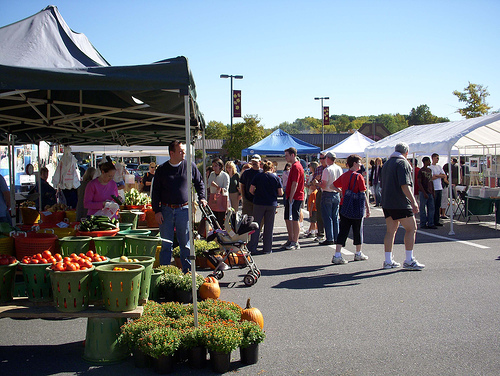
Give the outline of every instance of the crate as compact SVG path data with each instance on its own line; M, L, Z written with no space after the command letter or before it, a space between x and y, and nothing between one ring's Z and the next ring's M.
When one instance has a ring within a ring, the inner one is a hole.
M88 308L89 303L91 274L95 268L93 265L91 268L85 270L69 271L57 271L51 270L49 265L47 268L49 271L55 308L61 312L79 312Z

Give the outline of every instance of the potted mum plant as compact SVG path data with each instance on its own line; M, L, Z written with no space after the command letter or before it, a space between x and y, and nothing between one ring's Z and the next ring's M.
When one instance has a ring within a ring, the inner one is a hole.
M164 273L161 278L160 283L160 295L167 301L175 301L175 291L179 283L179 280L183 277L182 270L172 265L167 266L160 266L160 269L164 271Z
M174 365L174 354L178 349L180 345L180 336L179 331L168 327L158 327L142 333L139 338L138 345L141 350L155 359L154 364L155 371L162 374L167 373L171 373Z
M179 278L178 284L176 289L176 293L177 301L184 303L189 303L193 301L192 290L192 274L188 271L180 280ZM200 286L204 283L204 279L202 275L196 274L196 290L198 290Z
M215 372L223 373L229 370L230 362L230 356L232 351L239 347L242 339L242 334L237 324L231 321L224 321L220 320L206 325L203 329L205 341L205 345L210 352L210 359L212 370Z
M205 346L204 347L205 340L203 331L201 327L187 327L180 330L181 334L181 346L187 353L189 367L197 369L204 368L206 364L207 356L207 350Z
M253 364L257 363L258 359L258 347L259 343L263 342L266 336L264 331L260 327L257 323L250 321L243 320L239 325L242 335L242 339L240 345L240 356L242 363L247 364Z

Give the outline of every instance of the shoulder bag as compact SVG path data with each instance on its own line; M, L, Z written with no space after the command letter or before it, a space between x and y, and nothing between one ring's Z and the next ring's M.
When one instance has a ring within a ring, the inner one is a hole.
M360 219L364 217L365 211L365 192L360 192L354 193L353 191L356 184L358 173L353 172L351 176L349 181L348 188L345 193L343 193L344 196L342 205L341 206L340 212L344 217L352 219ZM351 189L351 181L353 176L357 176L354 182Z

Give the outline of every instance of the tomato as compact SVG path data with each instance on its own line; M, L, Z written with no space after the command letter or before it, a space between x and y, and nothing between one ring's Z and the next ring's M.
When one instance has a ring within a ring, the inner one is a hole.
M86 256L91 257L95 256L94 255L94 252L90 250L86 253Z
M68 271L76 271L77 269L75 264L73 263L70 263L66 264L65 270Z
M38 264L41 262L37 259L33 258L27 263L32 264Z
M38 260L41 260L43 258L41 254L39 253L37 253L37 254L32 257Z
M83 265L83 266L87 268L91 268L92 266L92 262L88 260L87 259Z
M82 270L86 270L89 269L85 266L83 266L79 269Z
M77 256L81 258L85 257L87 256L83 253L81 253Z
M42 256L43 258L48 260L49 259L52 257L52 253L50 251L46 250L44 252L43 250Z
M70 257L64 257L63 260L64 264L65 263L71 262L71 261Z
M69 257L73 259L73 258L77 258L77 255L74 253L72 253L72 255L71 253Z
M55 258L58 262L63 260L62 256L60 255L62 254L56 253L54 256Z
M53 269L57 271L65 271L65 267L63 263L61 262L57 262L59 263L54 264Z
M39 263L42 264L47 264L48 262L48 260L44 258L43 257L40 261L39 259Z

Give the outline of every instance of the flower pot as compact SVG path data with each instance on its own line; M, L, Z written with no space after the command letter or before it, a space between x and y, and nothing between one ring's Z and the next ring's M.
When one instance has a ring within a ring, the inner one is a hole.
M202 256L196 256L196 265L197 269L208 269L208 266L206 257Z
M134 362L134 366L138 368L146 368L150 366L153 358L143 352L142 350L135 348L132 352Z
M207 350L205 347L201 346L196 346L198 347L190 348L188 351L188 363L189 367L197 369L200 369L205 367L207 363Z
M155 359L154 360L154 371L159 374L168 374L172 372L173 371L174 361L174 356L172 355L167 356L163 355L162 354L159 358Z
M230 366L230 359L231 353L222 353L213 351L211 352L210 353L210 362L212 371L219 373L224 373L228 371Z
M252 344L245 348L240 348L240 358L242 363L247 364L254 364L258 362L258 351L259 345L260 344L256 343Z
M193 299L192 292L192 290L187 291L181 290L176 289L175 292L176 301L180 302L181 303L192 303Z

